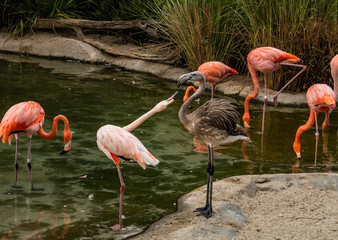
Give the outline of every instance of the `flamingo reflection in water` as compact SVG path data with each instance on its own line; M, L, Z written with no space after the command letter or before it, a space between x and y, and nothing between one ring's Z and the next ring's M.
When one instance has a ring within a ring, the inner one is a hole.
M111 227L112 230L117 230L123 228L122 217L123 196L125 190L125 186L119 164L122 161L137 161L143 169L146 169L146 165L156 166L159 162L134 135L130 133L132 131L155 113L163 111L169 105L175 101L178 95L178 91L174 95L166 100L159 102L154 108L143 115L130 124L122 128L114 125L106 125L101 127L97 132L97 144L99 149L110 159L115 163L118 173L121 186L120 191L119 223Z
M310 87L307 92L306 96L308 105L310 109L310 115L308 120L306 124L299 127L296 133L295 140L293 144L293 147L298 159L302 161L301 154L301 148L300 139L303 133L311 128L315 122L316 128L315 136L316 140L315 155L315 159L314 168L316 168L318 143L319 136L317 116L320 112L325 112L325 119L322 125L322 129L324 130L329 128L329 116L332 111L336 106L336 99L338 92L338 54L332 60L330 64L331 66L331 73L334 80L334 90L326 84L315 84Z
M214 146L226 144L239 140L244 140L249 141L249 139L245 133L244 129L239 125L237 123L239 119L238 117L238 113L235 107L227 101L223 99L212 99L202 105L190 114L188 114L188 109L192 102L194 101L204 92L206 83L206 78L201 72L195 71L181 76L178 83L178 87L185 83L187 81L200 81L200 86L196 92L182 105L179 111L179 118L181 122L187 129L189 131L203 141L208 147L208 159L209 157L207 172L207 182L206 205L203 207L195 209L202 215L207 218L212 217L212 190L214 169L213 150Z

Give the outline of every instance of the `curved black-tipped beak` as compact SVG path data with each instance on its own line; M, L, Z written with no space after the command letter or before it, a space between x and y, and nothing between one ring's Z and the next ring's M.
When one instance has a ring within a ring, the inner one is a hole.
M173 94L172 99L175 100L178 98L179 92L177 91Z
M193 75L190 73L189 73L182 75L179 79L178 84L177 82L177 87L179 87L184 83L192 78Z
M62 155L63 155L67 153L68 152L70 151L66 151L64 150L59 154Z
M302 161L303 159L300 157L297 158L297 159Z

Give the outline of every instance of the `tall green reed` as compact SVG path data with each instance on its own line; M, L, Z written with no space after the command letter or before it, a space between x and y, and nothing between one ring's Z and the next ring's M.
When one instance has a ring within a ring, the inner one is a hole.
M160 30L166 37L169 42L178 49L185 60L189 69L194 70L203 62L215 60L222 61L229 65L239 61L232 61L238 56L236 53L239 42L237 37L238 33L238 25L231 16L232 8L234 6L233 1L225 0L168 0L156 5L155 8L161 22L158 26Z

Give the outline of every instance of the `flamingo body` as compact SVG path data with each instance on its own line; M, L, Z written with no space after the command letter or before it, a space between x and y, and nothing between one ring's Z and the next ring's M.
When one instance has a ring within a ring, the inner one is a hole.
M206 81L213 85L213 86L217 84L222 80L226 78L231 75L238 74L238 72L232 68L226 65L221 62L215 61L211 61L209 62L203 63L198 69L198 71L202 73L206 78Z
M28 135L32 135L38 131L42 127L44 120L45 113L42 107L37 103L32 101L28 101L13 105L6 113L3 118L0 125L0 137L2 137L2 141L4 144L8 137L8 143L11 144L12 132L21 132Z
M204 75L206 79L206 81L210 83L211 85L211 98L213 98L215 87L219 82L226 78L230 76L238 73L237 71L221 62L215 61L212 61L204 63L203 64L199 66L198 71ZM189 94L190 91L196 92L198 90L192 86L189 86L186 90L185 95L183 99L183 102L187 101ZM198 81L198 85L200 85Z
M325 84L315 84L309 88L306 96L308 105L310 109L315 111L319 113L320 112L325 112L331 109L332 110L335 106L335 94L331 87Z
M259 71L263 73L269 73L274 71L280 68L280 62L296 63L301 59L289 53L283 51L276 48L270 47L261 47L255 49L250 52L247 58L248 65L250 73L254 71Z
M331 71L332 78L334 79L334 89L336 100L338 99L338 83L335 82L338 81L338 54L334 57L333 58L330 63Z
M120 161L127 160L132 160L136 161L140 164L143 169L146 169L146 164L149 165L156 166L159 162L145 147L135 136L128 131L120 127L112 125L105 125L100 128L97 133L97 144L100 150L104 152L108 158L114 161L117 167L119 167L119 162L116 162L116 158L114 159L112 155L115 155Z

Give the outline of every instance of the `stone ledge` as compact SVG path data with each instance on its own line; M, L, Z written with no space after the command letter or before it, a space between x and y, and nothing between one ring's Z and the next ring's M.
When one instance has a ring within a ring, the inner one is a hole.
M285 174L257 175L237 176L224 179L214 183L213 196L213 209L214 213L212 217L207 219L201 216L196 216L195 208L205 205L205 194L206 186L201 187L181 197L178 201L177 211L152 224L145 232L132 238L137 240L150 239L178 239L182 240L189 239L232 239L236 238L242 234L242 229L254 223L250 220L248 209L255 208L258 213L269 207L263 204L255 204L249 208L247 207L248 203L253 202L259 195L263 193L267 195L271 203L275 205L274 209L288 217L289 211L298 222L302 220L307 221L313 217L306 214L313 214L297 206L305 200L299 201L303 195L310 194L305 203L308 208L316 208L318 203L318 194L321 194L320 200L323 207L329 210L324 217L328 220L335 221L335 215L338 211L338 205L336 204L325 206L325 200L333 201L338 195L338 174L334 173L306 173L304 174ZM290 239L288 231L293 232L292 227L288 226L289 229L284 229L277 221L275 228L286 233L278 236L281 239ZM271 210L271 217L269 213L261 214L260 219L254 221L270 221L271 218L283 217ZM305 226L299 225L293 226L298 232L298 236L306 236L306 232L308 228L312 228L311 224ZM336 232L321 232L322 239L334 239L338 234L338 228ZM263 239L261 235L256 235L250 238L250 232L253 229L249 229L249 234L244 232L242 239ZM287 201L280 198L280 193L286 196L291 205L286 208L277 208ZM264 228L264 222L261 232L270 231ZM268 239L275 239L272 232ZM317 218L312 218L315 224ZM299 218L294 216L303 216ZM288 221L294 221L290 218Z

